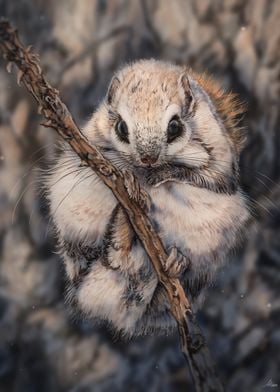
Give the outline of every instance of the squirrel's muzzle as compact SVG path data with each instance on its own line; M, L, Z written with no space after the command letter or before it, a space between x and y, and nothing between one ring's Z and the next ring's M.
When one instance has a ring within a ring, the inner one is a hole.
M145 154L140 154L140 159L141 163L148 166L156 163L159 157L159 153L143 153Z

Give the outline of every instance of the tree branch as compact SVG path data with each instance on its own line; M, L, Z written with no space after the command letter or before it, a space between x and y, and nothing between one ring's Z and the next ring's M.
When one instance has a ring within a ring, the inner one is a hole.
M0 22L0 49L8 63L7 68L10 72L13 62L18 68L18 83L22 82L31 93L39 105L39 112L43 114L47 121L44 125L54 128L58 133L72 148L80 158L83 164L89 166L111 190L126 212L133 227L151 261L161 283L165 289L170 305L170 311L177 323L180 339L181 349L188 362L194 382L196 391L222 391L223 389L216 375L212 359L201 331L196 321L189 302L178 279L168 277L165 273L162 266L168 256L162 242L156 232L141 203L143 194L138 186L139 191L132 195L128 192L127 185L128 176L137 184L137 180L129 173L122 172L109 161L92 145L88 141L77 126L68 110L61 100L58 91L50 86L43 76L39 63L39 59L37 55L31 52L31 47L25 48L19 40L17 32L8 21L4 20Z
M106 41L116 37L117 35L132 32L131 26L123 24L125 25L119 25L114 27L109 31L100 36L93 40L82 49L80 53L75 56L68 59L65 62L62 66L55 80L60 81L64 73L79 62L83 60L88 56L92 54L93 50L99 46Z

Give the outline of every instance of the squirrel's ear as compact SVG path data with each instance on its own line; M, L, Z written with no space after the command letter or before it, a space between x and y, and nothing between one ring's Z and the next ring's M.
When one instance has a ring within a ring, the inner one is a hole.
M184 103L183 114L187 115L193 112L195 108L195 100L193 92L191 88L189 79L187 73L187 71L184 71L180 76L178 81L180 94Z
M113 101L120 84L120 80L115 76L114 76L111 81L108 89L106 98L109 105L112 104Z

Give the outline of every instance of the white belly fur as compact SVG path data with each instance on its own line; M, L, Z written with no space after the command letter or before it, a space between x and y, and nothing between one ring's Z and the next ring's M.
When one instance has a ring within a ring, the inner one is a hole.
M234 231L246 221L247 215L244 199L238 191L235 195L217 194L210 191L185 184L169 182L149 190L155 208L152 217L159 224L162 241L168 246L176 245L182 250L187 248L197 255L206 253L217 248L220 244L225 228L232 227ZM78 180L75 173L67 176L56 183L62 172L58 170L50 179L50 193L51 211L56 225L62 236L86 239L92 238L92 242L101 240L112 211L116 204L116 200L112 193L93 173L91 177L73 186Z
M151 197L156 207L154 217L160 227L160 234L165 244L178 246L182 250L188 248L194 254L198 255L208 253L214 250L221 245L225 229L232 227L233 237L248 217L245 205L245 201L239 192L234 195L218 194L186 184L174 183L168 183L151 189Z
M239 193L231 196L223 194L217 194L185 184L173 183L165 184L149 190L154 206L150 213L151 218L155 220L159 229L159 234L167 248L175 245L184 253L190 252L193 257L192 261L193 273L198 273L207 264L207 270L214 272L213 258L211 252L217 249L230 248L234 243L236 234L247 218L245 202ZM60 237L73 241L101 242L111 213L117 202L111 191L92 173L91 177L82 181L74 173L63 177L64 170L62 166L49 178L49 196L52 215ZM120 330L124 330L129 334L134 332L139 325L145 324L141 328L148 328L149 323L168 326L170 322L169 317L155 322L156 318L141 321L152 298L157 284L156 274L151 270L150 282L141 285L142 300L139 304L127 306L122 296L128 283L125 271L121 270L108 270L100 263L95 263L89 273L82 282L78 291L70 290L75 294L82 309L87 314L111 321ZM142 249L136 247L127 266L136 273L144 264L149 262L146 258ZM65 255L64 260L68 277L72 280L75 275L73 261ZM225 237L225 229L232 228L229 232ZM123 260L116 260L117 263L123 263Z

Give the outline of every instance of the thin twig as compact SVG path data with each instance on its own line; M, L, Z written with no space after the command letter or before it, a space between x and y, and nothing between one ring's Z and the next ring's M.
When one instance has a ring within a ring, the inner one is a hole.
M56 78L57 81L61 80L63 74L68 70L79 62L83 60L88 56L90 56L95 49L102 44L110 39L115 38L118 34L128 33L132 30L130 25L119 25L114 27L109 31L100 36L93 40L82 49L80 53L66 60L58 74Z
M143 194L136 180L131 173L122 172L106 159L102 155L86 138L78 128L67 108L60 99L58 91L50 86L43 76L37 55L32 53L30 47L25 48L20 41L16 30L6 20L0 22L0 47L4 57L8 62L7 69L11 68L10 64L15 63L18 68L18 83L22 82L31 93L39 105L39 112L43 114L47 121L44 125L54 128L58 133L72 148L80 158L83 164L91 167L100 178L111 190L126 212L133 227L153 265L160 283L165 288L170 306L170 311L177 322L182 352L187 360L192 374L196 391L223 391L222 386L216 375L211 357L204 338L196 321L189 302L178 279L168 277L164 271L162 266L168 255L162 243L144 209L142 204ZM138 192L131 194L128 188L133 183Z
M156 46L160 47L162 44L162 40L154 26L153 22L152 21L151 14L148 8L148 6L146 0L140 0L140 4L142 11L144 22L149 33Z

